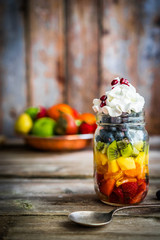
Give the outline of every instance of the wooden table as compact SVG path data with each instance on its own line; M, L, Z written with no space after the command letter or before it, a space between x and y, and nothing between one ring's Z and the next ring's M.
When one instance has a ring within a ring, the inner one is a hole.
M115 215L112 223L103 227L97 228L90 228L79 226L69 221L67 216L70 212L78 210L86 210L109 211L113 209L113 207L101 203L97 198L94 191L92 175L93 166L92 161L93 156L91 147L82 151L59 153L49 153L36 151L26 147L25 145L19 145L14 144L2 147L0 153L0 239L33 240L64 239L86 239L84 240L95 239L135 239L148 239L152 240L156 239L160 239L160 209L141 209L127 210L119 212ZM144 203L160 203L156 198L155 193L160 187L160 150L150 150L150 187L149 192Z

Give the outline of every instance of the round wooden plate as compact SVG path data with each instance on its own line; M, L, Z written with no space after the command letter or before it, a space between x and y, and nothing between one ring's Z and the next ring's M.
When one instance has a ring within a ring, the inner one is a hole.
M25 141L27 144L34 148L42 150L58 151L73 150L77 150L82 149L90 145L92 141L93 137L93 134L79 134L77 135L68 135L62 136L44 137L40 137L28 135L20 135Z

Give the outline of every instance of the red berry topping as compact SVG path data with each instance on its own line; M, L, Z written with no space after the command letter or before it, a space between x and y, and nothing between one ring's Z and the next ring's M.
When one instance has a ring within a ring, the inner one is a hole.
M104 101L108 98L106 97L108 96L105 95L101 96L100 100L103 101Z
M111 84L113 86L117 84L118 82L118 80L116 79L112 81Z
M132 198L136 195L138 188L138 186L137 182L129 182L122 184L122 189L124 193L125 198Z
M100 105L101 109L103 106L106 106L106 102L104 101L102 101Z
M121 78L120 80L120 84L124 84L129 86L129 83L127 79Z

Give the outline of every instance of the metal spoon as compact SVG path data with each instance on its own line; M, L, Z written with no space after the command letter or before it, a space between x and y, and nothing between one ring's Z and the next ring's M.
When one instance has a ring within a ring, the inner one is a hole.
M115 209L107 213L91 211L81 211L73 212L67 216L72 221L81 225L96 227L98 226L102 226L111 222L112 220L113 215L118 211L125 209L134 208L142 208L159 207L160 209L160 204L147 204L143 205L133 205L121 207Z

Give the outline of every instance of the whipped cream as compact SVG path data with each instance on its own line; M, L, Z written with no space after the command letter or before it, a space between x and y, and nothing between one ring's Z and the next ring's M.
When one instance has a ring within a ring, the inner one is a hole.
M129 113L130 115L131 111L133 111L137 113L142 111L145 102L143 97L139 94L137 93L135 88L129 83L127 84L129 85L124 84L120 84L120 80L118 76L116 79L119 82L115 85L113 87L111 90L106 92L105 95L107 96L106 105L102 107L100 107L101 101L100 99L94 99L93 102L93 110L97 113L101 113L108 114L112 117L117 117L121 115L123 114L121 113Z

